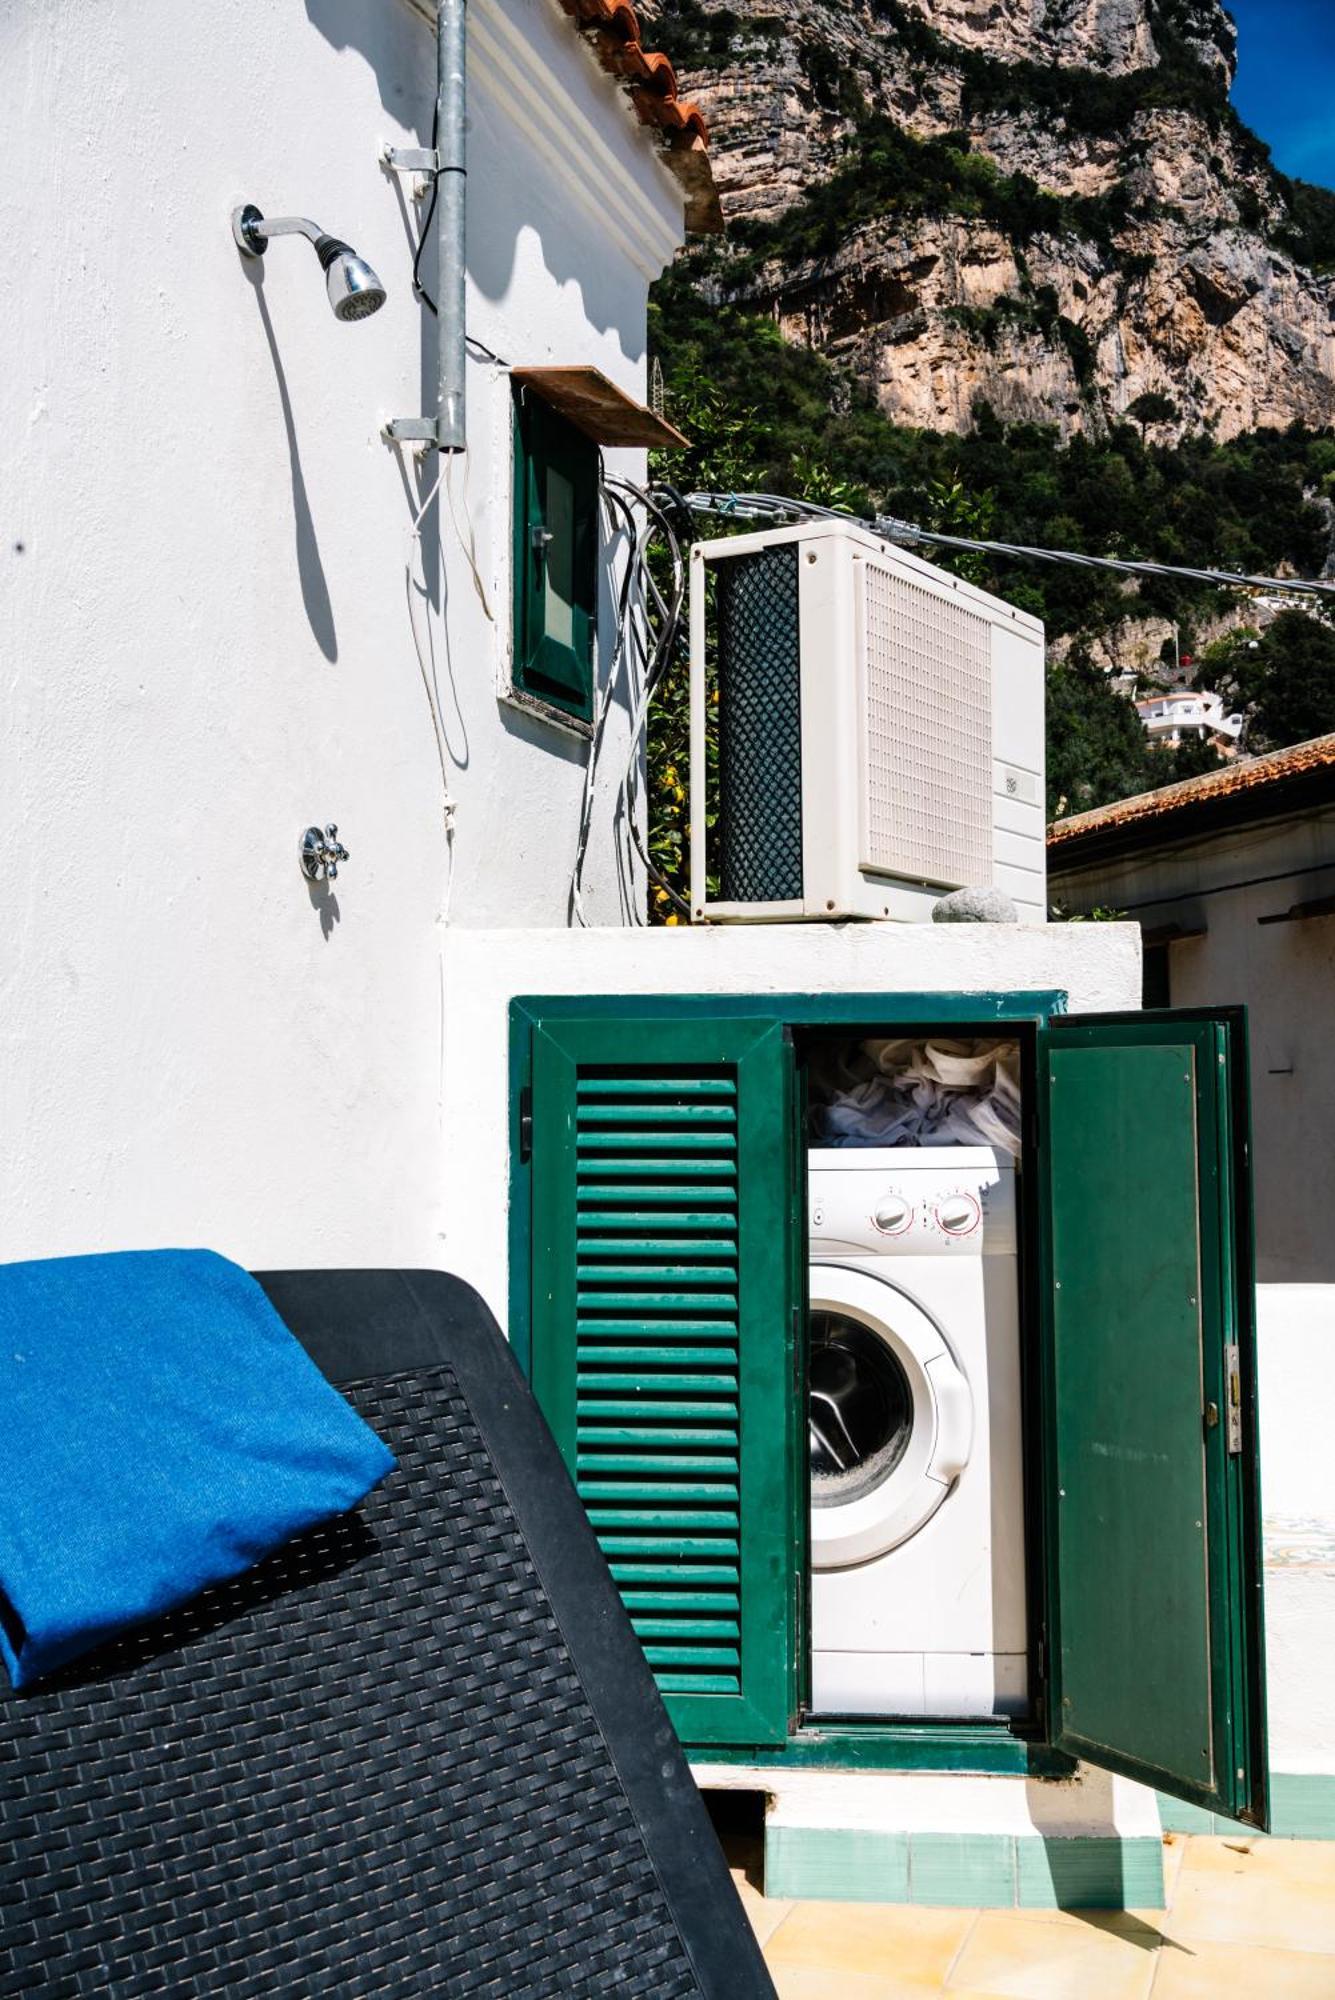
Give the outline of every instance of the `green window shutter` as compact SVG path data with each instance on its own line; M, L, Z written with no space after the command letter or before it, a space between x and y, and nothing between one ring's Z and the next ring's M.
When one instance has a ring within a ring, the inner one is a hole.
M593 711L593 668L596 619L599 462L597 445L532 393L516 395L514 410L513 682L517 688L580 719L591 720Z
M1053 1021L1040 1039L1039 1100L1048 1274L1044 1381L1053 1741L1060 1748L1220 1813L1266 1825L1266 1762L1245 1030L1241 1015L1235 1010Z
M536 1027L533 1054L533 1382L680 1735L687 1743L774 1744L786 1739L794 1685L796 1426L801 1414L793 1389L796 1285L791 1046L775 1022L565 1019Z

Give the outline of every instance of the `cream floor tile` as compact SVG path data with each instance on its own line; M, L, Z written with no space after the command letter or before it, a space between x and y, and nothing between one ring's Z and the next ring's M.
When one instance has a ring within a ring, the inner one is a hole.
M1193 1836L1182 1864L1171 1906L1162 1919L1162 1928L1174 1939L1225 1942L1335 1955L1335 1842L1247 1841L1246 1836L1218 1838Z
M788 1967L825 1970L831 1997L841 1990L839 1982L846 1974L892 1980L899 1992L937 1995L977 1916L972 1910L886 1905L862 1905L843 1902L804 1902L796 1904L779 1933L771 1939L766 1956L773 1971Z
M757 1885L759 1870L748 1857L733 1853L727 1857L731 1863L728 1872L750 1926L762 1947L767 1944L793 1905L772 1896L762 1896Z
M906 1985L894 1978L862 1973L791 1965L770 1967L779 2000L920 2000L925 1990L921 1985Z
M1153 1943L1114 1925L1071 1918L1063 1922L1046 1921L1046 1913L1007 1911L983 1911L956 1962L945 1989L953 2000L965 1994L987 1993L1008 2000L1147 2000L1157 1955Z
M1175 1891L1189 1843L1189 1836L1179 1833L1172 1833L1164 1835L1164 1891L1166 1907L1171 1908ZM1148 1920L1153 1920L1153 1913L1146 1913Z
M1151 2000L1335 2000L1335 1957L1311 1953L1225 1944L1200 1943L1176 1949L1170 1944L1160 1954Z
M1165 1915L1163 1911L1099 1910L1068 1910L1037 1908L1025 1908L1011 1913L1025 1921L1085 1931L1093 1929L1121 1936L1145 1951L1153 1951L1163 1942L1164 1934L1160 1919Z
M796 1905L789 1902L775 1899L767 1901L747 1886L741 1896L743 1907L754 1934L764 1950L768 1951L774 1936Z

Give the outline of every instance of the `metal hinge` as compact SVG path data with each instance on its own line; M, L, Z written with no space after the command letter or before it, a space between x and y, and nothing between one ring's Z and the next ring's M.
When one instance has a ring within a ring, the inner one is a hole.
M519 1104L518 1131L519 1154L521 1162L528 1162L532 1155L533 1133L532 1090L530 1086L523 1086L520 1091Z

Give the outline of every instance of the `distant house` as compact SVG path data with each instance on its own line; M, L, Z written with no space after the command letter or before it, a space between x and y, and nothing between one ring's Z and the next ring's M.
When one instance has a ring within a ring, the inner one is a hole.
M1073 915L1108 907L1137 920L1142 927L1146 1005L1182 1007L1244 1003L1250 1008L1260 1278L1265 1282L1335 1282L1335 1235L1329 1221L1335 1202L1335 1050L1330 1031L1335 978L1335 733L1062 821L1049 830L1050 893Z
M1213 691L1185 689L1146 697L1135 701L1135 707L1152 745L1175 748L1188 738L1211 739L1226 750L1235 749L1243 733L1246 718L1241 714L1228 712L1221 696Z

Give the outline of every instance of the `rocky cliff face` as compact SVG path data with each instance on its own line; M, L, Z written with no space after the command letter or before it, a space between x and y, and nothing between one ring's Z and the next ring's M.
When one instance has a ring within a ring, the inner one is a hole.
M729 244L703 281L775 315L786 333L852 365L896 422L940 429L967 429L979 401L1006 417L1097 434L1147 396L1157 398L1152 435L1165 442L1207 426L1223 439L1260 426L1335 425L1335 279L1306 268L1290 189L1227 107L1235 31L1216 0L727 0L660 0L655 26L710 120L714 161L730 226ZM885 199L867 198L880 133L923 142L879 180Z

